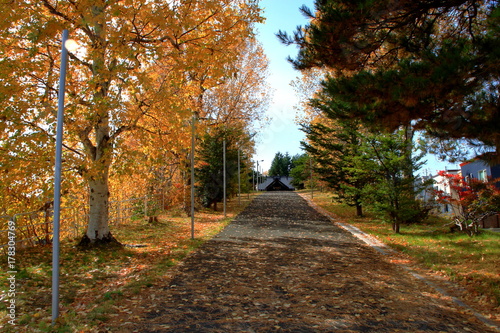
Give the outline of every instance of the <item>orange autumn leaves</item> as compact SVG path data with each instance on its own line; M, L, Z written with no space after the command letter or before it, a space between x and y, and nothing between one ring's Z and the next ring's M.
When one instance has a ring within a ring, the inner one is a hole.
M170 173L180 172L179 162L187 157L190 136L189 121L194 111L201 116L208 115L227 124L250 128L261 115L261 99L255 97L265 90L263 78L257 71L267 68L267 60L254 40L253 24L263 21L256 1L239 0L125 1L84 0L80 1L60 1L42 0L1 4L0 79L0 171L1 177L0 214L10 214L21 211L35 210L51 197L53 156L59 68L60 36L63 28L70 30L70 37L78 42L79 49L70 53L66 95L63 175L65 191L74 191L85 195L96 179L114 190L113 196L122 188L136 187L127 193L145 191L147 179L154 178L153 173L162 168L170 168ZM137 179L135 186L121 186L121 180ZM248 59L260 64L249 69L241 60ZM223 109L220 105L231 105L230 109ZM178 184L180 176L176 176L174 183ZM232 97L231 103L221 104ZM240 76L247 79L235 82Z

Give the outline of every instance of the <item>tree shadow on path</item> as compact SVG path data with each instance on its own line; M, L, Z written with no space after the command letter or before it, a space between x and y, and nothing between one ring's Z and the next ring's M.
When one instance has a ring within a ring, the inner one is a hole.
M313 209L297 194L289 192L270 192L261 195L223 231L193 254L179 267L176 275L149 300L147 316L132 325L120 327L120 331L159 332L495 332L458 307L452 302L400 267L385 260L383 256L333 224L324 216Z

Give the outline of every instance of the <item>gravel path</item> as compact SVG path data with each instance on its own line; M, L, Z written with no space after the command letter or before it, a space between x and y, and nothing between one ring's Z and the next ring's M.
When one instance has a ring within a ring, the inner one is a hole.
M380 254L334 224L307 204L304 199L292 192L269 192L258 196L246 210L220 234L186 259L172 278L147 301L148 312L143 320L129 319L135 323L122 327L124 332L392 332L497 332L479 322L476 318L397 265L390 263Z

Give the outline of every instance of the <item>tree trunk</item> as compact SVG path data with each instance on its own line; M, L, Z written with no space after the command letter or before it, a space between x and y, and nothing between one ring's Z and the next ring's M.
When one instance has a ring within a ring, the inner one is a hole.
M362 205L361 203L357 201L355 205L356 209L356 214L358 217L362 217L363 215L363 210Z
M107 115L101 117L95 128L96 146L89 149L94 171L94 174L89 176L88 183L90 192L89 213L89 220L86 233L80 243L83 246L89 246L106 244L111 243L118 243L111 234L108 223L109 213L109 197L110 197L108 180L113 147L109 135L109 127Z
M106 24L103 13L106 8L97 5L90 8L94 20L92 25L94 36L93 45L96 51L92 61L92 67L93 77L97 88L93 100L94 104L92 108L94 123L79 133L88 158L91 162L90 174L88 180L90 195L89 220L86 233L80 242L79 246L94 246L112 243L119 244L111 234L108 224L109 212L109 187L108 182L110 166L112 162L113 144L113 139L110 134L108 98L107 94L111 83L107 75L108 69L106 65ZM94 135L94 140L90 139L89 135Z
M363 215L363 210L361 205L360 204L356 204L356 213L358 217L362 217Z
M109 213L109 198L108 173L106 171L97 178L89 179L90 198L89 220L86 233L78 245L85 247L111 244L120 244L111 234L108 223Z
M94 240L101 239L109 235L110 232L108 224L109 206L108 207L109 199L109 191L107 179L101 179L97 180L89 180L90 192L90 207L89 222L86 234L89 239Z
M401 233L400 232L400 223L398 222L393 222L393 231L397 234Z

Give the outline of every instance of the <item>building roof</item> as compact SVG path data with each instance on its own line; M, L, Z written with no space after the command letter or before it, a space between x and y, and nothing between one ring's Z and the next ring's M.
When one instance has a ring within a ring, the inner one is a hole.
M275 188L280 188L279 190L284 190L292 191L296 189L294 187L291 183L292 179L294 178L283 176L275 176L273 177L267 177L264 182L258 185L258 190L261 191L272 191L274 187L275 189L273 190L278 190Z

